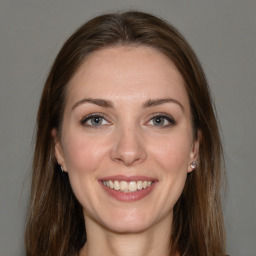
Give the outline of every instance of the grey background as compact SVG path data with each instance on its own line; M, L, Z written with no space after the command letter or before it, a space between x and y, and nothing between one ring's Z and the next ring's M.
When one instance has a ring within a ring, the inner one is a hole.
M227 252L235 256L256 256L256 202L255 198L256 164L256 156L255 152L256 144L256 105L255 101L256 91L256 23L255 18L256 2L252 0L209 1L201 0L126 0L122 0L38 1L13 0L5 1L1 0L0 5L0 256L7 256L24 255L23 242L24 222L26 211L30 168L32 156L33 143L32 138L39 98L45 79L53 60L63 43L72 32L85 21L103 12L132 9L148 11L166 19L174 24L189 41L199 57L206 72L215 100L220 122L226 158L229 185L227 198L224 202L224 210L227 233Z

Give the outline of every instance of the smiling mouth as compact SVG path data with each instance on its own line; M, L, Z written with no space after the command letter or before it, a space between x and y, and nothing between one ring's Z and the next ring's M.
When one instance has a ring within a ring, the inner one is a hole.
M113 190L125 193L137 192L138 191L146 189L150 187L151 187L154 182L154 181L132 181L127 182L127 181L109 180L103 180L102 183L105 186Z

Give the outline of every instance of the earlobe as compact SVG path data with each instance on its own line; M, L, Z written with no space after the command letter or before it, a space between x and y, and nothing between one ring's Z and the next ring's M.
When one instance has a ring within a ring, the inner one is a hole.
M64 156L61 143L59 138L58 137L56 128L54 128L51 133L54 141L55 149L55 155L57 162L61 167L62 170L65 171L67 170L66 167Z
M190 162L188 168L188 172L193 172L191 171L195 170L198 165L199 159L198 160L199 156L199 152L201 137L201 132L199 129L197 132L197 137L194 141L192 147L190 155Z

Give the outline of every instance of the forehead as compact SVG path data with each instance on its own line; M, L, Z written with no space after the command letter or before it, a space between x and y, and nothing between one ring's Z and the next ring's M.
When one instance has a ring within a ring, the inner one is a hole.
M133 101L136 99L141 100L146 100L153 97L158 98L164 98L167 96L178 98L183 101L188 101L184 80L174 64L170 59L155 49L145 46L117 46L119 47L104 48L93 53L84 61L68 84L67 97L68 101L75 101L82 97L93 97L97 98L102 97L112 100L129 99ZM182 102L185 104L188 102Z

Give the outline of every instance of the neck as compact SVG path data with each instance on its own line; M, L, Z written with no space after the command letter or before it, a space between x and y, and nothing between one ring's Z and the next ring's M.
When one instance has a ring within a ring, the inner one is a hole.
M170 254L171 229L172 217L168 217L146 230L140 232L134 233L119 233L108 230L104 228L100 225L89 218L85 218L87 234L87 241L85 245L81 250L79 256L96 256L101 255L124 256L132 255L135 256L153 256L158 255L165 256L169 256Z

